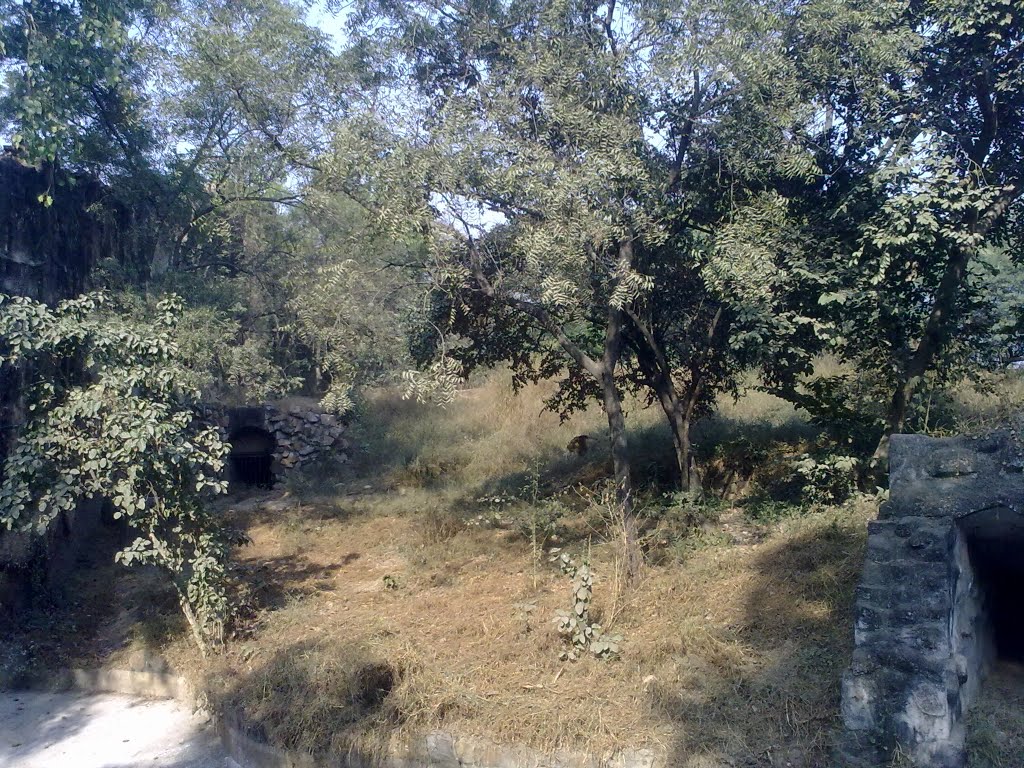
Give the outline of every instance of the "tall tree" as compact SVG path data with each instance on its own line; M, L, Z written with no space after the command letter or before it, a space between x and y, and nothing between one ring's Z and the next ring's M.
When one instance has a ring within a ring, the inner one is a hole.
M764 190L772 179L808 173L810 160L781 139L799 108L787 78L766 76L766 60L786 66L772 12L766 5L671 2L558 2L525 3L363 3L358 21L369 30L358 45L378 52L391 76L387 89L369 98L363 116L339 135L335 176L351 183L368 178L367 205L381 208L383 225L423 232L431 248L433 285L459 296L454 311L491 317L480 326L518 332L522 347L504 351L523 363L531 350L545 354L541 369L552 371L552 350L560 354L573 403L594 395L606 411L618 499L630 517L632 486L621 394L631 372L655 390L676 436L682 482L689 482L689 424L700 404L731 382L742 357L733 353L752 306L742 307L756 269L730 262L747 259L749 249L737 247L737 224L758 218L747 214L765 206ZM500 239L489 236L500 222Z
M152 136L144 118L144 39L158 18L159 4L145 0L118 0L46 2L5 0L0 5L0 64L4 75L0 91L0 129L16 149L32 162L43 161L51 167L61 164L102 174L138 169L141 156L152 147Z
M803 134L824 174L803 192L823 246L817 264L824 288L818 300L823 318L834 324L836 350L889 389L873 457L878 467L886 459L890 434L905 430L912 400L925 376L944 366L944 356L955 349L954 341L970 331L978 283L970 280L971 266L988 246L1020 243L1021 159L1024 148L1024 13L1018 3L941 1L810 5L793 26L793 53L820 117Z

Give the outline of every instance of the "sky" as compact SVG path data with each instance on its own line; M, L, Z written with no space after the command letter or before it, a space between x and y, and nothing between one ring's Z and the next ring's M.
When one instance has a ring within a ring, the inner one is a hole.
M344 25L351 11L352 2L340 3L338 8L333 11L327 8L327 3L322 0L318 0L311 5L307 14L307 23L328 34L334 41L336 51L342 45L345 39Z

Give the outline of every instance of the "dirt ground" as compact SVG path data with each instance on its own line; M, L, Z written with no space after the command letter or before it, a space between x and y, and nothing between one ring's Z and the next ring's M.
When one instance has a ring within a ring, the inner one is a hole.
M975 704L969 717L968 726L969 768L1019 768L1024 765L1024 664L1000 660L982 685L979 699Z
M744 765L825 768L838 717L838 679L849 658L851 594L862 557L865 521L875 510L856 508L770 526L754 526L733 514L693 541L693 554L683 562L648 567L638 588L626 590L616 575L615 548L582 523L565 550L591 559L595 576L594 613L607 631L623 636L621 657L611 662L587 657L575 663L559 660L564 643L555 630L554 616L569 605L570 580L556 570L546 552L536 554L522 530L466 523L433 509L398 515L367 514L375 490L319 503L302 503L278 494L244 500L229 513L254 539L239 553L250 602L246 621L204 682L211 694L242 708L271 743L312 752L376 749L407 734L438 728L544 750L569 749L604 755L624 747L654 747L680 768Z

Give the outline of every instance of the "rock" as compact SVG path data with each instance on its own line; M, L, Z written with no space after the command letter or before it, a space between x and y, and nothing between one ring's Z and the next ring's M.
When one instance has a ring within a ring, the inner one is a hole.
M956 477L974 474L976 470L975 452L957 448L953 448L936 451L929 465L928 473L933 477L940 478Z
M916 435L893 435L890 450L890 499L868 529L868 543L861 580L856 592L855 650L842 684L842 711L845 727L834 763L852 768L889 764L898 744L913 766L933 768L961 768L965 758L965 726L963 716L977 695L980 679L993 658L991 604L985 600L985 573L1014 564L1024 546L1024 475L1005 469L1019 453L1019 443L1012 431L1004 430L980 439L957 438L937 439Z

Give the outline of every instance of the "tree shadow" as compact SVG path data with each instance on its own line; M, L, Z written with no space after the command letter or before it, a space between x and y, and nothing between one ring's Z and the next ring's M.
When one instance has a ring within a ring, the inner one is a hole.
M328 756L351 759L353 755L369 758L375 744L405 718L397 689L402 685L403 669L374 655L366 646L338 641L305 640L277 650L266 658L256 657L250 661L244 674L231 673L207 679L207 691L228 724L257 742L321 757ZM350 764L365 764L356 760Z
M836 524L810 529L772 546L765 545L753 565L758 579L746 596L743 623L727 629L728 639L743 650L717 668L703 659L684 656L679 660L681 685L656 685L650 691L651 704L673 727L674 737L670 747L668 765L691 768L725 765L747 768L834 768L830 757L838 724L840 675L848 664L852 648L853 594L863 555L864 537L856 526Z
M352 552L345 555L341 562L324 565L315 563L300 555L292 555L240 562L235 566L236 570L246 587L249 601L255 610L266 611L278 610L292 601L325 592L334 591L334 574L347 564L359 558L359 553Z

